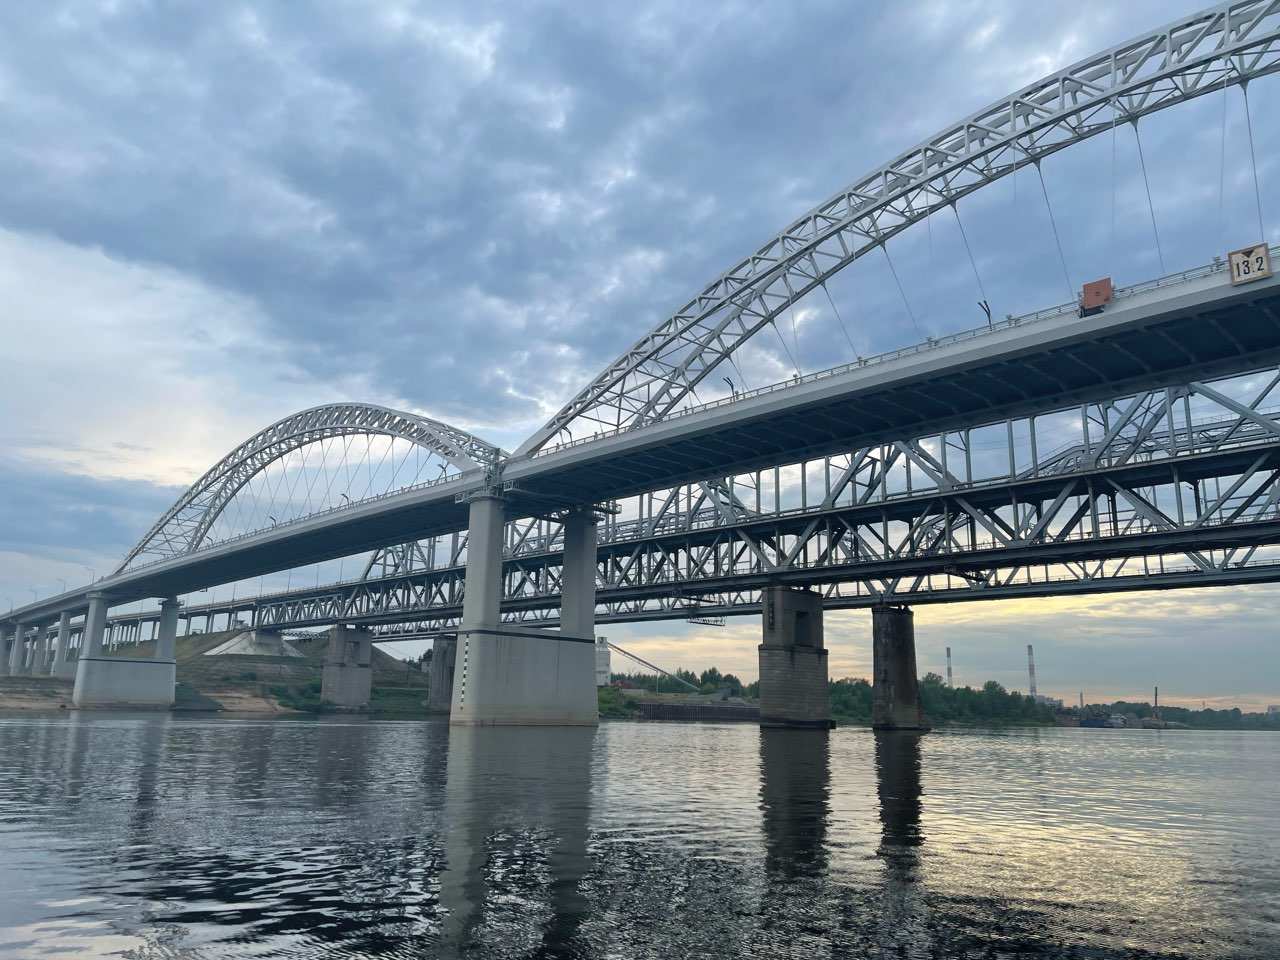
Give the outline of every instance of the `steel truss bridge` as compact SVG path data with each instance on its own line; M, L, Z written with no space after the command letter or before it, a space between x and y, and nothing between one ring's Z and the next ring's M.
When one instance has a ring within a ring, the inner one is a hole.
M456 626L464 595L469 499L493 491L507 503L501 615L512 622L555 623L561 590L561 511L588 505L602 512L596 553L599 621L714 617L757 611L766 584L819 588L832 608L1280 581L1280 277L1236 285L1222 261L1116 291L1101 313L1068 303L748 391L730 381L744 346L848 265L941 210L1003 178L1103 132L1280 70L1280 0L1222 3L1075 64L957 122L830 197L710 283L607 367L513 453L434 419L367 404L335 404L300 412L265 428L214 466L164 513L109 577L14 610L6 622L38 627L84 611L93 592L119 605L181 594L337 558L374 552L356 581L183 609L185 618L239 617L263 629L302 629L338 622L376 624L381 639L438 634ZM363 441L369 485L335 490L332 475L352 466L352 444ZM116 630L137 634L157 613L114 616ZM390 477L378 472L392 450Z
M863 607L885 602L926 603L1266 582L1277 578L1276 522L1280 519L1280 371L1268 367L1249 378L1253 396L1238 401L1209 384L1193 382L927 438L906 438L812 461L651 492L615 507L600 526L597 571L599 619L605 622L712 617L758 611L762 586L779 583L821 589L830 608ZM432 635L455 629L465 590L467 537L465 532L378 551L355 582L186 608L185 615L208 626L220 617L262 629L291 630L339 622L373 624L380 640ZM507 621L549 625L558 622L563 526L553 518L513 521L506 530L503 610ZM1082 440L1051 448L1045 441L1070 425ZM141 612L119 623L151 622L155 612Z

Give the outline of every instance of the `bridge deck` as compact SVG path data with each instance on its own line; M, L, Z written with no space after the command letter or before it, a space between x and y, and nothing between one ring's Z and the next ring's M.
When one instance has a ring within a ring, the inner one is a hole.
M1233 289L1225 269L1204 268L1125 292L1103 313L1081 318L1072 307L1006 323L992 332L981 331L898 352L890 358L804 379L792 386L711 405L655 424L555 449L508 467L505 475L530 491L597 501L709 476L722 476L909 436L921 436L1116 395L1183 379L1207 379L1245 371L1280 361L1280 277Z

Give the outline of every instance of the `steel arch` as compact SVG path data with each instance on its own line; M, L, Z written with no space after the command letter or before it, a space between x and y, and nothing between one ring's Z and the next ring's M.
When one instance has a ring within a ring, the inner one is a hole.
M435 453L463 472L494 467L505 455L504 451L464 431L425 417L364 402L324 405L301 411L274 423L239 445L192 485L134 547L114 572L121 573L141 555L150 553L166 557L177 556L197 550L220 513L240 489L267 466L292 451L324 439L352 435L377 435L406 440Z
M1112 127L1118 120L1131 121L1214 90L1280 70L1280 0L1240 0L1215 5L1084 60L1031 85L949 127L829 198L708 285L679 311L634 344L517 450L516 455L534 454L568 434L571 425L585 420L591 431L628 429L659 421L741 345L786 308L852 262L931 213L1027 165Z

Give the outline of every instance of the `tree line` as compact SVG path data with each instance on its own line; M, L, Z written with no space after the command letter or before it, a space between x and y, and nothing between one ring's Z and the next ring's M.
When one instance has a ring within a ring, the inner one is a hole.
M993 679L978 687L948 687L941 675L929 671L920 682L920 694L925 715L932 724L965 723L1054 724L1060 712L1017 691L1010 691ZM1280 730L1280 714L1246 713L1236 708L1221 710L1160 706L1160 719L1196 728ZM845 723L870 723L872 714L872 684L864 678L845 678L829 681L829 693L833 720ZM758 699L759 681L744 684L738 677L712 666L698 673L681 668L674 674L706 696L723 692L750 700ZM610 674L614 684L659 693L692 693L689 687L661 675L634 672ZM1152 704L1118 701L1108 704L1089 704L1083 711L1071 706L1060 713L1079 718L1127 714L1143 719L1154 716Z

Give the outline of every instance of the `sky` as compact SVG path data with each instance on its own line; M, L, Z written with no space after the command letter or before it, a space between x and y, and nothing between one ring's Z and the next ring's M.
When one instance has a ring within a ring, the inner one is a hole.
M513 449L601 368L705 284L815 203L948 124L1046 74L1200 6L1166 0L1028 5L1011 2L506 4L430 2L233 3L51 2L0 8L0 449L0 600L14 606L108 571L191 481L245 437L286 414L320 403L360 399L428 414ZM1029 175L986 189L960 205L974 264L946 218L893 242L907 305L882 261L865 257L831 284L844 332L823 304L797 304L790 345L808 370L977 324L975 269L998 317L1055 304L1090 276L1143 280L1258 239L1244 105L1235 91L1169 110L1142 123L1144 181L1131 132L1082 144L1044 163L1045 187ZM916 611L920 668L942 671L944 646L952 645L958 681L1025 687L1025 643L1036 643L1041 691L1069 698L1145 697L1156 683L1170 703L1280 704L1275 587L926 607ZM668 623L616 628L615 639L670 667L712 665L753 678L759 621L740 617L721 629ZM1280 87L1274 76L1251 87L1254 148L1266 234L1280 240L1280 127L1270 106ZM829 613L832 676L870 673L869 614ZM742 360L753 386L786 376L789 361L770 345ZM1049 211L1061 236L1067 278L1050 234Z

